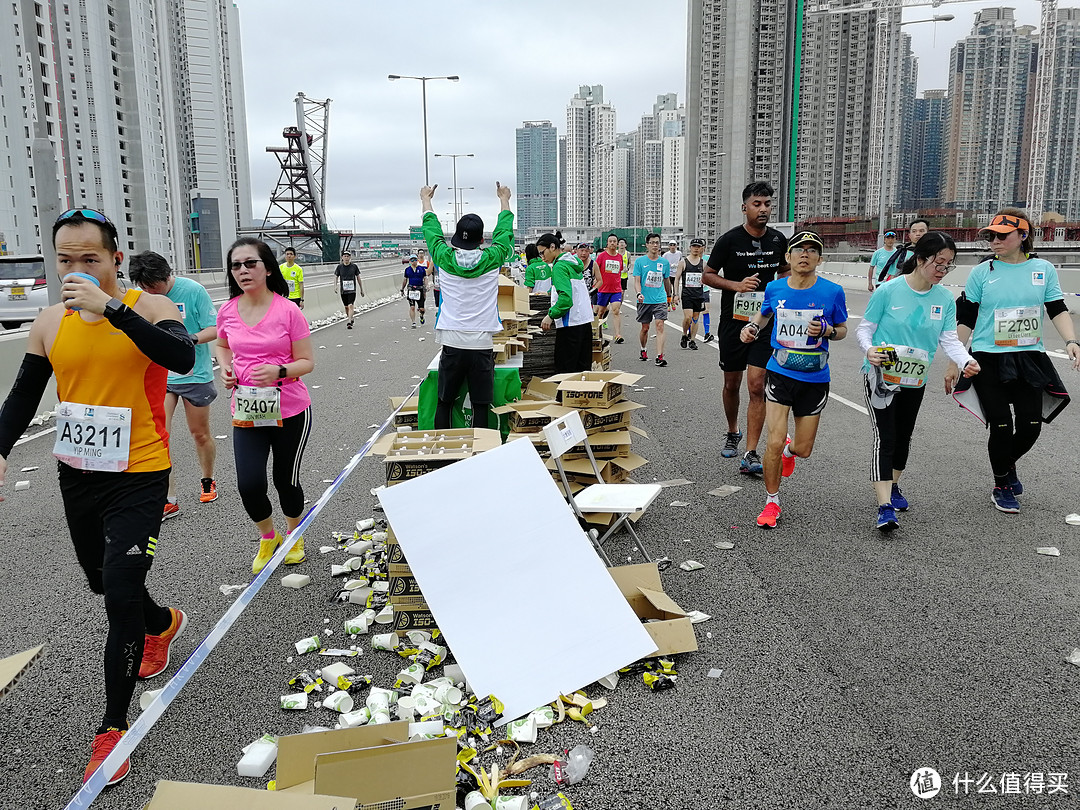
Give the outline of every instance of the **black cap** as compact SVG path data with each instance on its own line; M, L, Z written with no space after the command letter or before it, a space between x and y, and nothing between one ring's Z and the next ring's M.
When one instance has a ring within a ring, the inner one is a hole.
M816 246L820 253L824 247L821 237L817 234L811 231L801 231L793 236L789 243L789 250L803 244L811 244Z
M706 243L704 239L700 238L694 238L690 240L689 245L691 247L697 246L704 247Z
M477 214L466 214L458 221L455 233L451 240L451 246L465 250L472 250L478 248L482 242L484 225L482 220Z

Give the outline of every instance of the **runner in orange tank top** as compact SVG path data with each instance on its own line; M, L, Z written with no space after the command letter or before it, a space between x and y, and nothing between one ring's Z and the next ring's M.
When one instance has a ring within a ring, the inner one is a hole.
M170 648L187 621L181 610L158 606L146 591L145 580L154 556L167 490L170 463L163 408L167 370L185 373L194 365L194 345L172 300L132 290L121 296L116 277L124 255L118 249L116 228L102 213L88 209L74 209L61 215L52 228L58 271L63 280L60 303L42 310L30 329L25 357L14 385L0 413L0 487L6 475L7 457L37 410L49 379L55 371L59 400L54 451L58 461L59 483L75 554L94 593L103 594L109 625L105 649L105 709L83 780L87 781L126 732L128 711L137 678L155 677L168 667ZM112 785L128 774L127 760L107 780Z

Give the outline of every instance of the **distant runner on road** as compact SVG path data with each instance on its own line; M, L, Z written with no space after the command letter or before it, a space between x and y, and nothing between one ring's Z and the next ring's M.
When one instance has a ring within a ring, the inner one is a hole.
M353 329L354 321L354 308L357 291L364 297L363 285L358 266L352 263L350 252L344 252L340 263L335 270L335 292L339 293L345 310L347 321L347 329Z

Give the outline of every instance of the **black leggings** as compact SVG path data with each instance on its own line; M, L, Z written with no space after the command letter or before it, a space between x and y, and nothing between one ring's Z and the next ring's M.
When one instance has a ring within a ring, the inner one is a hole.
M109 626L105 647L104 668L106 703L103 726L126 727L128 711L142 659L145 632L157 635L168 629L171 619L170 611L157 605L146 590L145 581L155 553L168 487L169 470L139 473L83 471L59 462L58 476L67 522L77 558L94 593L103 595Z
M575 326L561 326L556 329L554 352L554 364L556 373L586 372L592 369L592 326L591 322Z
M893 396L888 407L882 409L874 408L871 402L870 376L863 374L864 394L871 417L873 436L871 474L873 481L892 481L894 470L903 471L907 466L911 439L926 388L900 388Z
M283 419L282 426L233 428L233 444L239 491L245 510L256 524L272 516L272 506L268 497L266 468L269 455L273 450L273 479L284 515L289 518L301 517L304 509L304 495L300 482L300 466L311 428L311 406L306 411Z
M1021 380L1002 382L999 375L997 353L978 352L974 355L982 370L972 381L989 427L988 452L993 474L998 477L1005 476L1034 445L1040 435L1042 424L1042 390L1034 387Z
M472 428L489 428L490 412L494 398L494 355L491 349L464 349L444 345L440 357L437 391L438 400L434 420L435 429L451 429L453 406L463 385L467 385L472 408Z

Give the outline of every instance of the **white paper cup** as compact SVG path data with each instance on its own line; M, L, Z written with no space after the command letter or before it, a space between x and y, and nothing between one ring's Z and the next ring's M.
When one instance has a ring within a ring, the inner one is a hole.
M331 576L335 577L347 575L352 570L346 565L331 564Z
M352 711L354 707L354 699L345 691L337 691L323 700L322 706L342 714L347 713Z
M396 709L396 716L399 721L406 721L411 723L416 720L416 713L414 708L404 707L399 703Z
M281 709L306 709L308 704L308 694L304 692L281 696Z
M354 572L359 570L364 566L364 561L362 557L355 557L355 556L347 559L345 563L345 567Z
M359 588L367 586L371 583L367 577L359 577L361 578L351 579L346 582L343 588L350 591Z
M428 683L418 683L412 687L410 693L415 699L422 696L430 699L434 698L436 687L435 685Z
M393 606L388 604L376 614L375 623L383 625L391 624L394 619Z
M356 526L357 531L363 532L373 528L374 524L374 519L369 518L367 519L362 519L357 521Z
M399 698L397 706L406 708L410 710L414 710L416 705L415 697L406 695Z
M543 706L533 711L530 716L535 719L537 728L548 728L554 724L555 710L550 706Z
M339 719L340 724L344 728L350 728L360 726L367 724L370 719L371 715L369 711L365 706L347 713L343 713Z
M387 710L393 701L393 692L388 690L377 687L372 687L366 699L366 706L372 714L379 710Z
M369 627L365 616L362 614L358 616L347 620L344 624L344 629L346 633L355 634L367 634Z
M392 720L388 710L381 709L372 713L369 724L371 725L386 724L392 722Z
M147 710L152 703L161 692L164 691L164 687L160 689L150 690L145 691L140 697L140 706L143 711Z
M406 636L412 644L419 646L418 645L431 640L431 633L427 631L417 630L406 631Z
M316 651L320 648L321 643L317 635L296 641L295 646L298 654L304 654L308 652Z
M381 633L373 636L371 642L372 648L376 650L393 651L398 643L398 637L396 633Z
M452 684L439 684L436 689L434 699L443 704L459 705L463 698L463 694L461 690Z
M424 667L418 664L412 664L398 673L398 680L405 684L417 684L421 682L425 673Z
M362 586L349 591L349 601L351 604L366 605L369 598L372 592L372 588L369 586Z
M478 791L473 791L465 796L465 810L479 810L482 808L485 810L490 810L491 806L483 794Z
M528 806L527 801L527 797L523 796L501 796L496 799L494 806L495 810L527 810Z
M415 706L418 714L422 717L438 713L441 714L444 706L437 700L422 695L415 697Z
M370 584L374 592L379 593L388 593L389 589L389 582L385 580L376 580Z

